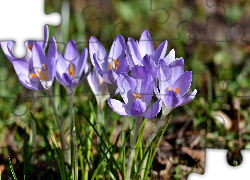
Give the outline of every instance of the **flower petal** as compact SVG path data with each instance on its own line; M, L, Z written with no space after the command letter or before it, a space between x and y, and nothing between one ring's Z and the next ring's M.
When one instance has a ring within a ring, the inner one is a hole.
M127 58L126 57L124 58L119 60L119 66L117 70L115 71L117 75L118 75L123 72L126 72L126 74L129 70L128 61L127 63Z
M163 100L164 105L168 107L174 108L180 101L181 98L179 94L178 94L172 90L168 91L167 91L162 100Z
M164 41L163 41L159 47L158 47L154 53L154 59L153 59L156 65L158 65L158 63L160 59L164 59L164 57L165 57L168 45L168 41L166 40Z
M182 58L178 58L176 59L171 63L169 65L170 71L171 73L171 77L168 82L170 85L174 85L173 84L184 72L184 59Z
M181 96L179 97L183 97L188 91L191 85L192 79L192 71L188 71L184 73L175 81L175 82L172 87L172 90L176 90L177 87L179 92L178 94Z
M49 38L49 32L48 27L46 24L44 27L44 41L41 41L37 42L45 51Z
M14 42L12 41L3 41L2 43L1 41L1 46L4 53L7 58L11 61L15 59L16 59L12 52L12 50L14 47Z
M171 87L171 84L169 82L171 79L171 72L169 67L164 60L161 59L159 62L158 75L159 84L160 94L164 95L166 91L167 90L168 90L167 88Z
M73 62L76 68L75 71L75 76L80 77L81 77L84 69L87 63L88 53L88 49L85 47L82 52L81 56L79 57L78 64L77 64L74 62Z
M43 63L46 67L47 69L47 58L44 51L43 50L36 42L33 46L32 55L33 63L34 67L39 69L41 72L41 70L44 71L44 67L42 65Z
M108 72L103 74L103 81L104 81L109 84L117 83L116 82L116 80L118 76L117 75L113 70L109 70Z
M94 62L93 55L96 54L96 59L99 61L97 61L100 66L101 68L102 66L103 71L106 72L107 70L108 64L108 60L107 53L103 45L93 36L92 35L89 41L89 52L92 64L94 65Z
M185 105L189 103L194 99L197 92L196 88L194 91L188 94L181 98L181 99L177 106L181 106Z
M169 53L164 59L167 64L169 64L175 60L175 51L173 48Z
M79 57L79 54L77 46L74 40L70 40L68 44L67 45L64 57L66 61L68 61L72 63L74 62L72 61L76 61Z
M120 115L125 116L129 116L129 110L126 105L126 104L123 103L115 99L113 99L109 98L108 101L109 106L113 109L113 111Z
M111 47L109 54L109 63L111 63L111 60L115 60L117 59L119 60L124 59L125 55L125 50L126 46L124 38L120 35L118 35L115 39Z
M154 118L159 112L161 108L161 101L160 99L158 100L149 107L143 115L143 117L150 119Z
M145 102L144 102L140 99L135 99L135 100L132 104L130 108L130 114L133 116L140 116L145 112L147 107Z
M14 59L12 62L15 70L18 76L20 74L24 74L28 75L30 71L29 66L30 68L30 63L24 59Z
M134 78L135 79L144 79L146 77L147 73L148 73L146 68L145 66L135 65L131 70L130 76Z
M134 79L130 77L125 73L120 73L122 74L118 75L117 81L117 85L119 89L121 95L125 103L129 107L131 106L134 100L134 91L136 87L136 81L134 81Z
M150 73L153 78L155 78L157 75L157 70L156 65L151 57L152 56L146 55L145 55L142 61L142 63L146 68L149 73Z
M94 66L96 71L102 76L104 75L104 73L102 69L101 68L98 63L96 54L94 54L93 57L94 64L92 65Z
M148 31L149 30L145 30L142 34L140 39L139 42L138 47L141 57L143 57L147 54L151 56L155 55L154 54L154 47L153 42Z
M126 55L128 56L126 56L128 60L128 63L131 70L134 65L141 65L141 61L142 59L139 51L138 46L133 39L129 37L127 42Z

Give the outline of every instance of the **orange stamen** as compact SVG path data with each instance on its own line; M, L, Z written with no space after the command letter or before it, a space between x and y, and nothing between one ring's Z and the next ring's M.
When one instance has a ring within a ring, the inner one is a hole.
M48 77L47 70L44 64L41 65L44 67L46 78L47 81L48 79Z
M177 95L179 93L179 89L177 87L176 90L173 92L176 92Z
M143 95L142 93L140 96L139 98L138 96L135 92L133 95L135 96L134 100L135 102L135 99L140 99L144 96Z
M179 93L179 89L177 87L174 92L177 94ZM171 90L171 86L168 90L169 92Z
M30 44L28 48L32 51L33 48L33 44Z
M112 64L114 61L115 66L114 71L116 71L119 67L119 62L117 58L116 60L112 60L110 64L110 69L112 69Z
M72 64L71 63L69 73L73 78L74 76L74 68Z
M32 77L38 80L39 81L41 81L37 78L36 74L32 73L31 72L31 77Z

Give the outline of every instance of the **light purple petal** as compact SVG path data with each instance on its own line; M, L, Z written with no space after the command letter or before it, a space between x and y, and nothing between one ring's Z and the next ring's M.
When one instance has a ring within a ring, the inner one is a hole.
M163 41L159 47L158 47L154 53L154 57L153 55L155 63L157 66L160 59L164 59L164 57L165 57L168 45L168 43L166 39L165 41Z
M30 83L30 80L28 75L27 74L23 74L21 72L18 76L18 78L22 85L27 88L33 90L38 90L37 86L38 86L39 83L34 84L33 87Z
M70 40L66 48L65 54L64 56L65 60L70 62L73 63L73 61L77 61L79 57L79 54L77 46L74 40ZM77 65L77 62L76 63Z
M59 51L57 51L57 55L58 59L56 63L57 67L57 73L60 74L61 78L62 76L62 74L69 70L68 67L69 69L70 62L66 61L62 55Z
M47 64L46 69L47 67L48 78L49 80L53 78L52 76L56 75L54 74L53 73L53 67L56 66L56 62L55 59L57 55L57 45L54 37L52 36L50 40L50 41L47 57Z
M56 80L62 85L64 85L64 83L61 76L63 76L59 74L57 70L56 72Z
M142 34L140 39L139 42L138 47L141 57L143 57L147 54L151 56L155 55L154 54L154 47L153 42L148 31L149 30L145 30Z
M188 91L191 85L192 79L192 71L188 71L184 73L175 81L175 82L172 87L172 90L176 90L176 88L178 88L180 97L183 97Z
M93 55L96 54L96 56L98 63L105 73L107 71L108 63L108 58L107 53L103 45L93 36L92 35L89 41L89 52L92 64L94 65L94 62Z
M91 67L89 63L88 64L88 68L89 66L88 70L84 75L79 81L76 85L77 86L85 80L89 75L91 71ZM81 77L81 76L80 75L80 77Z
M79 56L78 64L75 64L75 76L77 76L81 77L84 69L87 63L88 53L88 49L86 48L84 48L80 57Z
M168 90L167 88L171 87L171 83L170 85L169 82L171 79L171 73L170 69L164 60L161 59L159 62L158 74L159 84L160 93L164 95L167 90Z
M178 94L172 90L168 90L170 91L167 91L162 100L163 100L164 105L168 107L174 108L179 102L181 98L179 94Z
M11 61L16 58L14 56L14 54L13 56L12 50L14 47L14 42L12 41L3 41L2 43L1 41L1 46L4 53L7 58Z
M45 51L49 38L49 32L48 27L46 24L44 27L44 41L41 41L37 42Z
M142 56L141 56L139 51L138 46L132 38L128 38L127 44L126 55L128 56L126 56L128 60L128 63L131 70L134 65L141 65Z
M113 111L120 115L125 116L129 116L129 110L127 106L125 106L127 105L115 99L113 99L109 98L108 101L109 106L113 109Z
M124 38L120 35L118 35L115 39L111 47L109 55L109 63L111 63L111 60L115 60L117 59L119 60L124 59L125 55L125 50L126 46Z
M42 65L44 64L46 67L47 69L47 58L44 51L43 50L36 42L33 47L32 55L33 63L34 67L37 68L44 73L44 67Z
M72 88L73 87L72 84L74 84L73 79L74 78L70 77L72 76L67 73L65 73L62 75L62 79L65 87L66 86Z
M188 94L181 98L181 99L178 105L176 106L182 106L189 103L194 99L197 92L196 88L194 91Z
M176 59L171 63L169 65L170 71L171 73L171 77L168 82L170 85L174 85L173 84L184 72L184 59L182 58L178 58Z
M29 66L30 68L30 63L24 59L14 59L12 62L15 70L18 76L20 74L24 74L28 75L30 71Z
M123 72L126 72L126 74L129 70L128 61L127 63L127 58L122 58L124 59L120 59L119 62L119 66L117 70L115 71L117 75L118 75Z
M147 107L145 102L144 102L140 99L135 99L135 100L132 104L130 108L130 114L133 116L140 116L145 112Z
M137 81L137 86L135 92L139 92L139 94L143 94L143 95L141 99L144 103L145 101L147 108L150 103L152 99L153 93L153 83L152 78L150 74L147 74L145 78L142 81L138 80Z
M94 54L93 57L94 62L93 66L94 66L96 71L102 76L103 76L105 71L103 73L103 71L99 65L97 59L96 54Z
M161 108L161 100L158 100L150 106L143 115L143 117L150 119L154 118L159 112Z
M157 75L157 69L155 64L152 58L150 57L152 56L146 55L145 55L142 61L142 63L146 68L149 73L150 73L153 78L155 78Z
M113 70L109 70L109 71L103 74L103 79L106 83L111 84L116 83L116 80L118 76Z
M169 64L175 60L175 51L173 48L169 53L164 59L164 61L168 64Z
M134 100L134 91L136 87L136 82L133 78L129 77L126 73L120 73L122 74L118 75L117 82L118 87L121 95L124 101L127 105L129 107L131 106Z
M130 76L136 79L144 79L146 77L147 73L148 73L146 68L145 66L135 65L131 70Z

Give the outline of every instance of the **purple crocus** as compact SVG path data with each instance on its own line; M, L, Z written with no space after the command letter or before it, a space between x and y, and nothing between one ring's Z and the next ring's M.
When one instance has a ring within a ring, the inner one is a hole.
M160 92L156 86L155 87L155 92L158 97L158 98L162 99L168 113L174 108L180 106L182 106L191 102L194 98L197 92L196 88L193 92L192 92L186 95L185 95L188 91L191 85L192 79L192 71L190 71L184 72L184 60L183 58L179 58L168 64L162 58L159 62L158 76L159 82L159 86Z
M111 47L111 49L108 56L106 51L102 44L94 37L92 36L89 41L90 42L89 46L90 54L91 61L96 71L100 74L103 79L104 82L106 82L109 88L109 91L113 96L117 88L117 84L116 81L119 74L123 72L128 72L129 70L128 64L125 55L125 50L126 46L124 38L120 35L118 35L115 39Z
M12 60L16 59L12 52L14 46L14 42L12 41L3 41L2 43L1 41L1 46L4 53L7 58L12 62ZM40 46L44 51L46 49L47 43L49 39L49 32L48 27L46 24L44 27L44 41L37 41L36 44ZM24 58L22 58L28 61L31 60L33 47L35 43L35 41L27 41L26 40L25 45L27 49L27 52Z
M169 54L165 57L168 44L167 40L163 41L160 45L155 51L154 48L153 42L149 33L146 29L142 34L140 38L139 43L134 41L133 38L128 38L126 53L130 69L131 69L136 65L142 65L146 67L153 77L154 79L157 75L157 68L160 59L164 59L168 64L172 62L175 58L175 54L174 50L171 50ZM145 59L145 55L150 55L146 58Z
M136 118L134 119L139 119L143 117L150 119L151 119L157 115L160 109L160 104L161 100L159 100L154 103L149 107L148 107L152 99L153 91L153 79L150 73L142 66L137 66L137 65L132 68L131 73L131 74L135 74L136 78L131 77L127 74L126 73L122 73L118 76L117 80L117 84L120 91L120 93L125 103L123 103L117 100L109 98L108 102L113 111L120 115L127 116L132 116Z
M88 52L87 48L84 48L81 55L79 57L79 52L76 44L74 40L70 40L67 46L66 51L64 57L62 55L58 50L57 53L58 58L57 62L56 78L58 82L64 86L68 92L74 92L76 88L79 84L83 82L89 74L90 72L90 68L88 68L88 69L84 76L82 78L82 74L87 63L88 53Z
M48 90L51 86L53 82L55 74L56 68L55 60L57 48L56 43L54 37L51 37L50 44L47 56L47 58L44 50L39 43L35 42L33 46L31 57L31 58L30 62L23 58L24 59L13 59L12 62L15 70L22 85L29 89L41 91L46 90Z

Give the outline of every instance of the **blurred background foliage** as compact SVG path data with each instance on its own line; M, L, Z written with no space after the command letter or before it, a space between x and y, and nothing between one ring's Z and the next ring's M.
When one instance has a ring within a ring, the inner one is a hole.
M234 155L242 148L250 148L250 137L249 132L250 114L250 82L249 72L250 68L250 28L249 23L250 1L221 1L217 0L213 1L200 0L190 1L186 0L170 1L139 0L135 1L129 0L124 1L112 0L103 1L99 0L88 1L76 0L46 0L45 5L45 13L57 12L62 15L62 24L56 27L49 26L50 37L54 35L58 45L58 50L64 54L65 48L70 39L74 39L77 43L80 52L88 45L88 41L91 36L95 36L105 47L108 53L115 36L121 34L127 40L129 36L138 41L143 30L148 29L156 49L163 40L168 40L168 53L171 49L175 49L176 58L183 57L185 61L185 71L193 71L192 90L196 88L198 92L194 100L190 104L172 110L173 118L166 132L166 138L171 138L167 141L177 149L184 145L190 146L199 136L200 140L191 148L200 149L208 147L229 149L234 160L240 157ZM23 160L22 149L25 133L30 134L31 115L30 117L32 92L21 85L12 65L0 49L0 118L0 167L5 168L1 165L8 164L7 155L11 157L15 170ZM35 117L40 120L43 128L49 132L49 126L58 135L59 131L48 100L42 92L37 92L35 102ZM53 85L56 104L60 115L64 121L65 132L69 133L69 106L67 92L55 80ZM90 100L96 107L96 100L86 80L82 85L77 88L74 99L74 104L82 108L87 112L91 111L89 105ZM112 134L115 125L121 124L121 117L113 112L111 113L112 125L108 131ZM181 178L179 164L172 173L176 179ZM45 146L41 136L37 136L36 140L41 148ZM154 169L158 171L163 167L155 165ZM10 174L8 165L4 173ZM152 121L154 127L154 122L159 118L160 114ZM45 156L41 155L40 160L46 160ZM180 135L181 127L184 131ZM31 145L31 139L28 144Z

